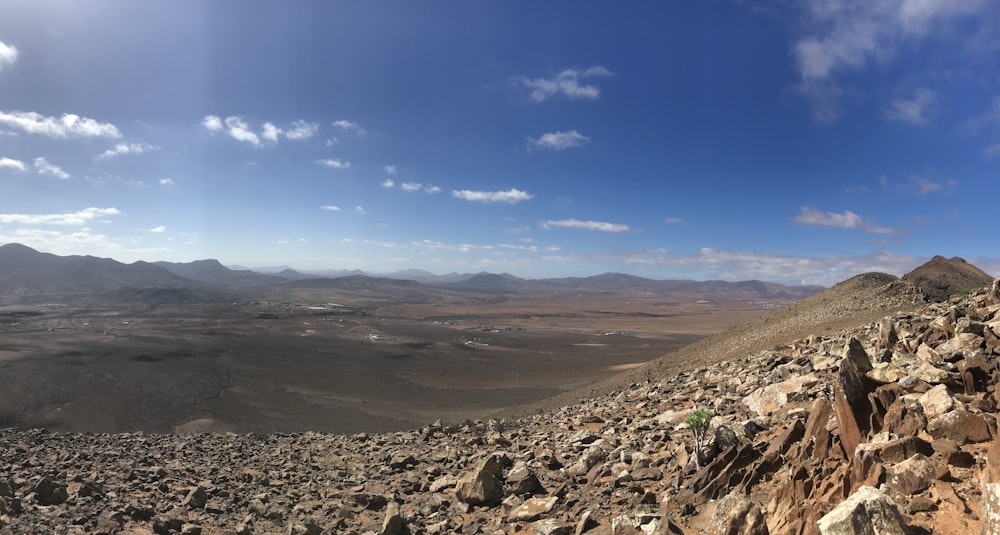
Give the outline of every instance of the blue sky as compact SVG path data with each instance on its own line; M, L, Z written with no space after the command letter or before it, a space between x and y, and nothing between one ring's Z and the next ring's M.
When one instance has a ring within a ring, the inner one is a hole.
M217 258L225 264L389 271L416 267L437 273L491 271L530 277L589 275L614 270L653 278L750 279L830 285L858 272L877 270L901 275L934 255L961 256L1000 276L995 204L1000 178L1000 5L988 0L669 1L616 3L591 1L285 2L64 2L5 0L0 25L0 242L17 242L58 254L91 254L125 261Z

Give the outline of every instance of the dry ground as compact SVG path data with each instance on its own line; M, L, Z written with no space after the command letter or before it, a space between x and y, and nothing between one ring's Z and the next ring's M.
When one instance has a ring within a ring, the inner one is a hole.
M503 296L434 292L396 297L366 292L299 290L278 295L256 296L234 303L163 305L52 301L0 306L0 425L40 426L67 431L278 431L311 430L338 432L385 431L409 428L440 418L455 421L534 402L605 379L698 339L769 312L777 303L698 303L692 296L664 296L638 292ZM271 313L278 319L257 319Z

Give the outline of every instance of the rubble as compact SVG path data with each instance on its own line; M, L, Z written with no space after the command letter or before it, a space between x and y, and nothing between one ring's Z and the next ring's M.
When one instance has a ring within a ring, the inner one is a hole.
M832 334L811 336L750 355L734 354L719 364L645 382L574 405L513 420L432 424L408 433L342 435L312 433L155 435L50 433L40 429L0 431L0 533L267 533L444 534L448 533L603 534L854 534L856 525L869 525L872 535L923 532L1000 532L1000 442L997 436L998 345L1000 330L1000 300L994 287ZM700 453L684 419L698 409L715 412Z

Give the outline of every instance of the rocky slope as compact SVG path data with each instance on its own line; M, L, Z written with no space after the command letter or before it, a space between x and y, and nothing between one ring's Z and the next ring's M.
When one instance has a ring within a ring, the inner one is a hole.
M991 287L948 302L912 308L840 330L790 339L761 351L723 355L715 362L675 374L636 382L578 403L517 419L428 426L411 432L379 435L112 435L56 434L38 430L0 430L0 533L358 533L709 534L973 533L997 531L984 511L982 493L994 479L986 469L987 449L996 435L996 393L1000 347L1000 280ZM902 303L908 294L888 281L852 281L846 293L828 302L828 308L848 309L861 286L870 298ZM696 410L713 410L704 446L696 451L686 419ZM832 315L831 326L848 315ZM796 310L821 310L809 304Z

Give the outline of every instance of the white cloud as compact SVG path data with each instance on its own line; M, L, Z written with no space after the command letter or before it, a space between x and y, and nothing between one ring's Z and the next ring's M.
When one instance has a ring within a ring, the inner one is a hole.
M358 205L359 206L355 206L354 208L356 212L362 215L366 215L367 213L365 209L362 206Z
M291 130L288 130L285 134L286 138L290 140L298 140L311 138L318 133L319 127L318 123L310 123L302 119L293 121Z
M996 144L991 146L985 147L983 150L983 154L988 158L992 158L1000 154L1000 144Z
M568 131L559 131L546 133L542 135L537 139L529 137L528 140L531 145L535 147L559 151L565 149L579 146L590 141L590 138L581 134L576 129Z
M223 125L220 117L213 115L208 116L204 117L201 123L209 132L217 132L223 130Z
M157 234L166 232L167 228L167 227L163 225L159 225L161 226L154 227L150 229L149 230L150 233L157 233Z
M562 220L549 220L542 223L542 227L546 229L559 228L563 228L580 229L616 233L627 232L631 229L627 224L623 224L595 221L583 221L575 219L566 219Z
M342 211L338 206L332 205L324 205L320 207L320 209L325 211L340 212Z
M314 161L315 163L328 167L336 169L345 169L350 168L351 164L346 161L338 159L319 159Z
M384 169L387 174L393 175L397 174L397 167L394 165L386 165L385 164Z
M352 121L346 120L337 120L330 124L333 126L339 128L346 131L353 132L356 136L362 137L367 134L367 130L363 128L357 123Z
M974 16L989 8L990 3L984 0L838 0L801 3L803 17L794 25L807 30L792 44L791 49L800 77L789 89L806 100L811 107L814 119L824 122L833 122L840 116L842 105L841 101L846 93L838 78L848 74L864 70L872 63L889 63L901 47L917 47L928 37L944 37L950 35L949 22L959 18Z
M0 123L22 130L27 133L61 139L70 138L104 137L117 138L121 137L121 133L117 127L110 123L101 123L96 120L72 114L64 114L59 118L43 116L35 112L14 112L0 112Z
M935 92L925 88L917 88L912 99L895 99L890 102L889 107L885 109L885 117L892 120L913 124L922 124L926 122L927 118L927 108L932 105L937 101L937 95Z
M150 151L158 150L160 147L149 144L147 143L142 142L138 143L121 143L117 144L112 148L97 156L98 160L102 160L112 158L116 156L130 154L141 154Z
M804 225L817 226L855 230L862 230L866 232L880 234L890 234L894 232L893 228L879 226L855 213L848 210L842 214L830 212L824 212L812 207L802 206L800 214L792 218L793 222Z
M237 116L230 116L225 119L225 124L227 128L227 132L229 136L236 140L249 143L258 147L261 143L260 139L249 127L247 123Z
M676 217L667 217L664 221L665 223L670 224L679 224L684 223L684 220L680 218Z
M408 182L404 182L399 186L403 191L410 192L415 192L423 190L425 192L431 194L436 193L441 191L440 187L429 185L425 185L420 183Z
M19 160L8 158L3 156L0 160L0 169L9 169L22 172L26 171L27 167L25 163Z
M529 200L533 198L532 194L513 188L507 191L491 191L452 190L452 195L456 198L471 201L491 203L499 202L513 204Z
M283 131L279 128L273 124L269 122L264 122L263 128L261 136L264 140L275 144L278 140L279 136Z
M38 157L34 159L33 163L36 170L39 174L48 174L64 180L70 178L70 175L64 171L61 167L50 163L43 157Z
M513 78L513 82L531 90L530 97L537 102L541 102L557 94L570 98L595 99L600 96L600 89L595 85L582 83L586 79L613 76L611 71L601 66L593 66L585 70L573 69L567 69L553 76L546 78L529 78L525 76L520 76Z
M384 188L386 189L390 189L395 186L395 182L391 179L386 178L380 185Z
M639 252L616 258L627 266L654 272L660 277L702 280L725 280L729 281L756 280L772 281L787 284L815 284L830 286L860 273L873 272L884 272L900 276L912 270L929 259L881 252L875 252L859 257L821 257L817 258L743 251L733 251L708 248L702 248L697 254L683 256L670 256L654 251Z
M39 225L37 224L68 226L83 226L103 216L119 215L121 212L115 208L102 208L90 207L76 212L55 214L6 214L0 213L0 223L11 224Z
M1 41L0 42L0 71L2 71L5 66L13 65L16 61L19 53L16 47L12 45L8 45Z
M331 147L339 143L339 139L335 137L331 136L331 137L326 139L325 142L325 146L327 147Z
M157 182L162 186L172 186L174 183L173 179L169 178L163 178L165 179L161 179Z

